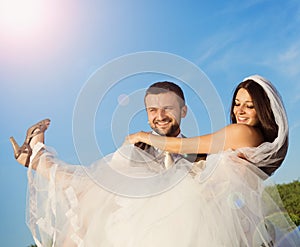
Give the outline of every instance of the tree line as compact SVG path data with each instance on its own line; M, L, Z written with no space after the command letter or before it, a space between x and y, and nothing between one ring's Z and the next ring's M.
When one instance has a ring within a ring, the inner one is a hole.
M290 217L295 224L296 226L300 226L300 181L298 180L293 181L293 182L285 184L280 184L276 186L280 196L283 203L283 205Z

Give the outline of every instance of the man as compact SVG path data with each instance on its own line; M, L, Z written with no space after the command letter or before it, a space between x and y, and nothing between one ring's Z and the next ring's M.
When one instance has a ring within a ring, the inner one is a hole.
M181 132L180 126L181 122L181 119L185 117L187 113L187 107L185 103L185 99L184 94L181 88L173 82L164 81L162 82L157 82L151 85L146 91L144 101L148 117L148 122L154 133L155 134L172 137L184 137ZM162 151L148 145L144 143L137 143L136 146L142 149L151 154L156 158L158 162L165 163L168 158L172 163L176 163L183 156L176 154L172 154L171 157L167 158L166 155L170 155ZM189 154L183 157L187 159L192 162L198 161L205 158L206 155ZM167 169L166 164L164 165Z

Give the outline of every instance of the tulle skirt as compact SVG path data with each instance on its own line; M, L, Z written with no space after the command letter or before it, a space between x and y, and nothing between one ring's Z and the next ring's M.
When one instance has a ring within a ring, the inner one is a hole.
M114 153L88 166L70 165L59 160L53 152L45 151L40 160L37 171L28 170L29 185L27 221L37 246L71 246L137 247L168 247L221 246L232 247L251 246L300 246L299 233L285 211L274 185L269 180L265 181L266 175L255 166L237 156L237 152L229 151L208 156L207 160L193 164L181 158L170 170L165 170L149 155L136 147L124 146ZM294 229L294 233L287 236Z

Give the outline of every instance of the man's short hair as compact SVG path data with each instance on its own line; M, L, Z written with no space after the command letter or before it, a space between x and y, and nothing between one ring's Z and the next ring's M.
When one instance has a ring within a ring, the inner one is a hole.
M185 104L185 99L184 94L181 88L176 84L172 82L167 81L163 81L161 82L157 82L153 84L146 90L145 97L150 94L159 94L163 93L172 92L176 94L181 100L178 101L180 101L180 105L182 108Z

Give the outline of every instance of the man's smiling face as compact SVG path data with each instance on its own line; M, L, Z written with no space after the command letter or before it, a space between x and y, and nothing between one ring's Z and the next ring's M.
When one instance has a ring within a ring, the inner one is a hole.
M182 101L175 93L171 92L165 92L167 93L153 94L148 94L145 99L145 103L148 116L149 125L154 131L161 135L170 136L177 136L180 132L180 128L181 118L184 118L186 116L187 108L186 106L181 107L180 101Z

